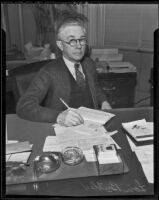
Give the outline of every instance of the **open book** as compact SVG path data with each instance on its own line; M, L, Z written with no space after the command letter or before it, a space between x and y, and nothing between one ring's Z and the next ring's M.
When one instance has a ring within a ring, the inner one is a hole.
M103 125L107 122L113 117L116 115L114 114L98 110L88 108L84 107L79 107L77 110L77 111L83 118L85 123L87 123L87 121L100 124Z

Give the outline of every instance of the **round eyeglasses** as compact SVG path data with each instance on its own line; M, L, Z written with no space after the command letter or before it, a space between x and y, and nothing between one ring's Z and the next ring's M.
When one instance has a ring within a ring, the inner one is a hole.
M67 42L68 41L60 40L63 42L70 45L70 46L75 47L77 44L78 41L81 46L82 46L86 45L87 41L85 38L81 38L83 39L71 39L71 40Z

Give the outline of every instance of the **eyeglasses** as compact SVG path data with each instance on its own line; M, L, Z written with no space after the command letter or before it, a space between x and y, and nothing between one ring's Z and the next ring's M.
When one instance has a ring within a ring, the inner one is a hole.
M77 40L81 46L82 46L86 45L87 41L85 38L81 38L83 39L72 39L68 42L63 40L60 41L67 43L65 44L68 44L73 47L75 47L77 44Z

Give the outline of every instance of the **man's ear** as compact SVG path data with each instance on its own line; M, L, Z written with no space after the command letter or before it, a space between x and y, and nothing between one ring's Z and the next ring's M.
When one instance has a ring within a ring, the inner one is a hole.
M59 40L57 40L56 43L58 47L62 52L63 50L63 45L61 41Z

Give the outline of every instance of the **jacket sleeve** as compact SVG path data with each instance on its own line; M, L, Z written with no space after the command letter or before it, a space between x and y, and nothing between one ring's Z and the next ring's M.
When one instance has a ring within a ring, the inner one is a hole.
M36 76L33 80L31 84L28 88L24 95L22 96L21 97L18 102L16 108L16 112L18 116L24 119L40 122L55 122L57 117L60 112L60 111L41 106L41 104L45 97L48 91L51 81L51 77L48 72L44 69L42 69Z

